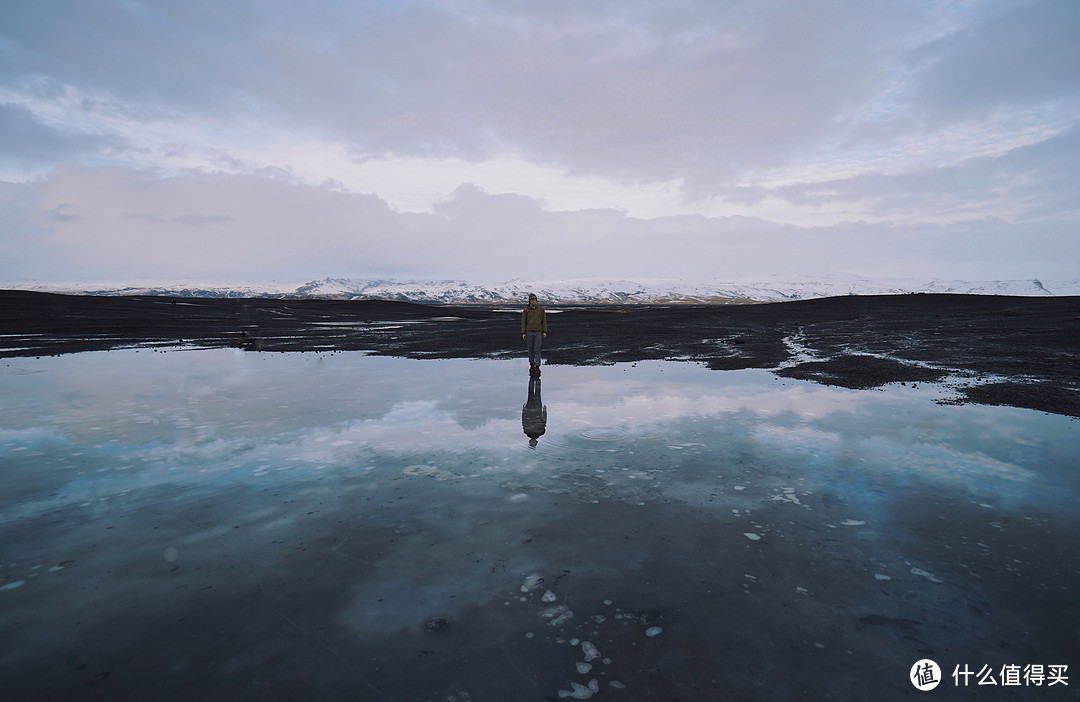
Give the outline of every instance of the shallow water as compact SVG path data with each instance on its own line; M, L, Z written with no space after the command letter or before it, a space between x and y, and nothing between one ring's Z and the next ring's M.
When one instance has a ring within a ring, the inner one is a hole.
M857 392L778 378L763 370L716 372L694 364L654 362L598 367L549 366L531 387L525 361L397 359L350 354L255 354L229 350L131 351L4 361L0 418L0 681L45 699L256 698L499 700L552 698L697 699L908 697L910 666L922 658L936 659L947 678L938 690L961 694L950 675L955 666L1075 665L1078 635L1080 423L1073 419L1013 408L939 405L950 391L934 385ZM1064 699L1074 685L1010 690L1011 698Z

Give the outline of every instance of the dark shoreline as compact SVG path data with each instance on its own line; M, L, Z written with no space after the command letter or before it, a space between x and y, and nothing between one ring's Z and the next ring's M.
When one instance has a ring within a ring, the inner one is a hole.
M956 385L965 402L1022 407L1080 418L1080 297L1021 297L923 294L891 296L854 296L754 305L610 305L567 308L549 317L550 334L544 350L547 363L580 365L653 360L699 361L716 370L766 368L784 376L851 388L948 380ZM231 347L257 351L321 352L350 351L415 358L514 358L522 354L517 314L484 306L425 305L405 302L132 296L80 296L20 291L0 291L0 357L38 356L133 347Z

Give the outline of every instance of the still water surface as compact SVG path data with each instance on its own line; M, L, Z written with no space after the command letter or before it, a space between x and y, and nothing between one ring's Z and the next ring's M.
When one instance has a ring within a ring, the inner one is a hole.
M597 367L546 366L541 380L530 382L525 361L412 360L349 354L255 354L229 350L143 350L6 360L0 370L0 681L48 699L288 698L477 700L566 698L693 699L904 697L916 692L906 677L916 659L936 658L954 694L953 666L1075 664L1078 636L1080 423L1073 419L1011 408L941 405L951 393L937 385L854 391L777 378L766 371L717 372L689 363L654 362ZM1016 692L1052 700L1060 687Z

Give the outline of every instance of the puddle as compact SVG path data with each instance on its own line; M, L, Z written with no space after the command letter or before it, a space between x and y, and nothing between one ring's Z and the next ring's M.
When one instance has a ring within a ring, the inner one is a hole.
M1073 544L1080 521L1080 422L1015 408L938 405L950 391L932 384L859 392L775 377L762 370L715 372L694 364L654 362L598 367L545 366L542 381L530 381L525 360L411 360L350 354L261 354L227 350L141 351L6 360L1 366L0 435L0 674L9 687L57 699L88 699L106 688L116 700L259 690L274 698L484 700L611 697L626 699L749 699L831 692L835 698L907 696L911 664L929 656L947 673L956 665L1074 665L1080 555Z

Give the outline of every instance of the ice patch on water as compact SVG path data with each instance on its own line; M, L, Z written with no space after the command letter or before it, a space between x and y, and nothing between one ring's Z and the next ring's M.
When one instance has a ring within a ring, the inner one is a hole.
M411 465L406 467L402 470L403 474L409 475L424 476L431 477L439 481L456 480L463 479L463 476L441 469L432 466L424 465Z
M846 526L860 526L865 525L865 521L854 520L852 519L848 519L840 523Z
M599 658L600 658L600 653L595 645L588 641L581 642L581 646L586 662L590 662Z
M757 541L761 539L761 535L755 533L751 533L747 532L747 533L742 534L747 538L753 541Z
M544 581L543 577L537 574L532 574L526 577L521 587L521 592L529 592L540 586Z
M877 573L873 575L875 579L881 581L891 581L892 578L890 576L883 574Z
M943 582L942 580L937 578L931 573L927 571L914 567L911 569L911 573L918 576L923 577L929 580L934 583L938 583L939 584Z
M592 669L592 664L584 662L577 662L575 665L578 673L582 675L589 673Z
M554 627L561 626L573 618L574 614L567 605L561 604L542 611L541 616L550 620L549 625Z
M595 694L599 692L599 683L595 678L589 681L588 686L573 682L570 683L572 690L559 690L558 694L560 698L581 699L589 699Z
M770 500L774 501L789 502L797 505L801 505L801 502L795 494L795 488L782 488L781 494L771 496Z
M647 629L646 628L645 635L651 638L656 636L663 632L663 628L654 626Z
M25 582L24 580L19 580L0 586L0 591L13 590L17 588L22 586Z
M558 599L551 589L547 589L541 599L541 600L546 603L554 602Z

